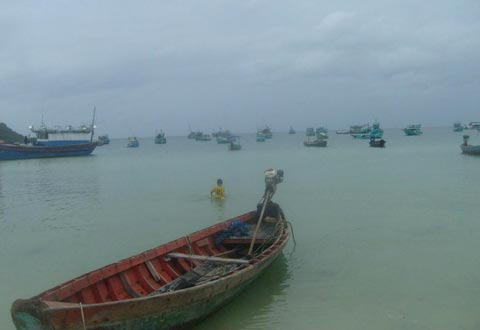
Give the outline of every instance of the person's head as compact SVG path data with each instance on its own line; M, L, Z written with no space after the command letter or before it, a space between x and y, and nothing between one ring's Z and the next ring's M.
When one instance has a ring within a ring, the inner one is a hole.
M217 181L217 185L221 185L219 186L223 185L223 180L222 179L218 179Z

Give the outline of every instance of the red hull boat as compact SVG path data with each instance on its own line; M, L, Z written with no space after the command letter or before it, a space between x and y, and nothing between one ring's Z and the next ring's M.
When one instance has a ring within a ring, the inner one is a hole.
M30 299L15 301L10 312L17 330L138 330L183 329L200 320L221 307L249 284L278 257L289 240L290 234L283 212L279 206L269 201L275 192L276 184L267 184L267 188L258 210L228 220L88 273L46 291Z

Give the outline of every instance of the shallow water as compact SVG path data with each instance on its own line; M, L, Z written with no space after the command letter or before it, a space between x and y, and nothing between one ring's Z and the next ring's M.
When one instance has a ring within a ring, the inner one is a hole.
M99 147L91 157L0 162L0 329L14 330L9 314L10 305L17 298L29 297L75 276L254 208L263 190L263 170L269 167L284 168L286 180L279 187L275 200L281 204L294 227L297 245L290 244L281 258L249 288L223 309L200 324L197 329L406 329L480 329L480 323L480 211L479 196L480 158L460 154L461 134L446 129L426 129L423 136L407 137L399 130L386 130L387 149L369 148L366 140L353 140L350 136L332 134L326 149L303 148L301 135L278 134L265 143L256 143L254 134L242 137L243 151L230 153L225 146L209 142L195 142L182 137L170 138L167 145L154 145L153 139L141 139L139 149L126 149L126 140L113 140L111 145ZM224 179L228 197L224 204L210 203L209 190L219 176Z

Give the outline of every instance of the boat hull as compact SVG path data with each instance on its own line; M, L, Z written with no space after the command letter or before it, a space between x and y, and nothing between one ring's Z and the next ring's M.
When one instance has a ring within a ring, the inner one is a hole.
M161 330L184 329L197 323L205 318L210 314L220 309L253 282L281 253L277 253L262 264L258 264L233 278L226 279L212 285L205 285L190 289L168 296L150 297L150 299L140 299L125 303L100 304L96 306L84 306L83 311L89 330ZM83 330L83 324L81 320L81 312L78 307L54 309L45 314L40 310L33 314L31 310L22 314L21 301L14 304L16 311L12 316L18 330ZM65 317L69 317L71 323L65 326ZM31 318L31 315L39 315L38 319ZM27 324L26 314L30 317Z
M463 144L460 146L463 153L467 154L476 155L480 155L480 145L468 145L466 146Z
M29 146L5 144L0 144L0 160L15 160L20 159L43 158L64 157L81 156L85 156L89 155L93 152L97 145L96 143L88 143L86 144L82 144L63 146Z
M244 267L213 280L175 291L155 292L135 298L84 304L52 300L64 296L68 296L79 287L96 287L91 292L94 296L100 294L98 284L105 279L112 287L112 292L118 292L112 277L120 274L122 281L117 284L134 291L137 283L133 281L132 272L140 271L149 262L156 263L157 276L163 277L168 275L157 268L160 256L166 262L170 252L180 249L185 250L188 244L195 250L199 248L196 242L204 244L207 237L228 227L234 220L247 221L256 215L254 211L184 237L143 253L104 267L62 284L31 299L14 301L11 311L12 319L18 330L107 330L151 330L184 329L198 322L222 307L250 284L272 264L281 254L289 239L288 227L285 222L279 232L277 240L268 248L255 257ZM83 299L86 291L78 291L75 295Z

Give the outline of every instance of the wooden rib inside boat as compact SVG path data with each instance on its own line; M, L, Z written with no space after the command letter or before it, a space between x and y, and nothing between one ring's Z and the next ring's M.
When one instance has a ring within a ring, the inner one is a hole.
M266 178L267 188L257 210L225 221L80 276L44 292L30 299L15 301L10 312L17 330L128 330L169 329L183 328L200 320L221 307L250 283L280 255L289 239L289 230L282 209L270 200L276 190L276 184L268 183Z

